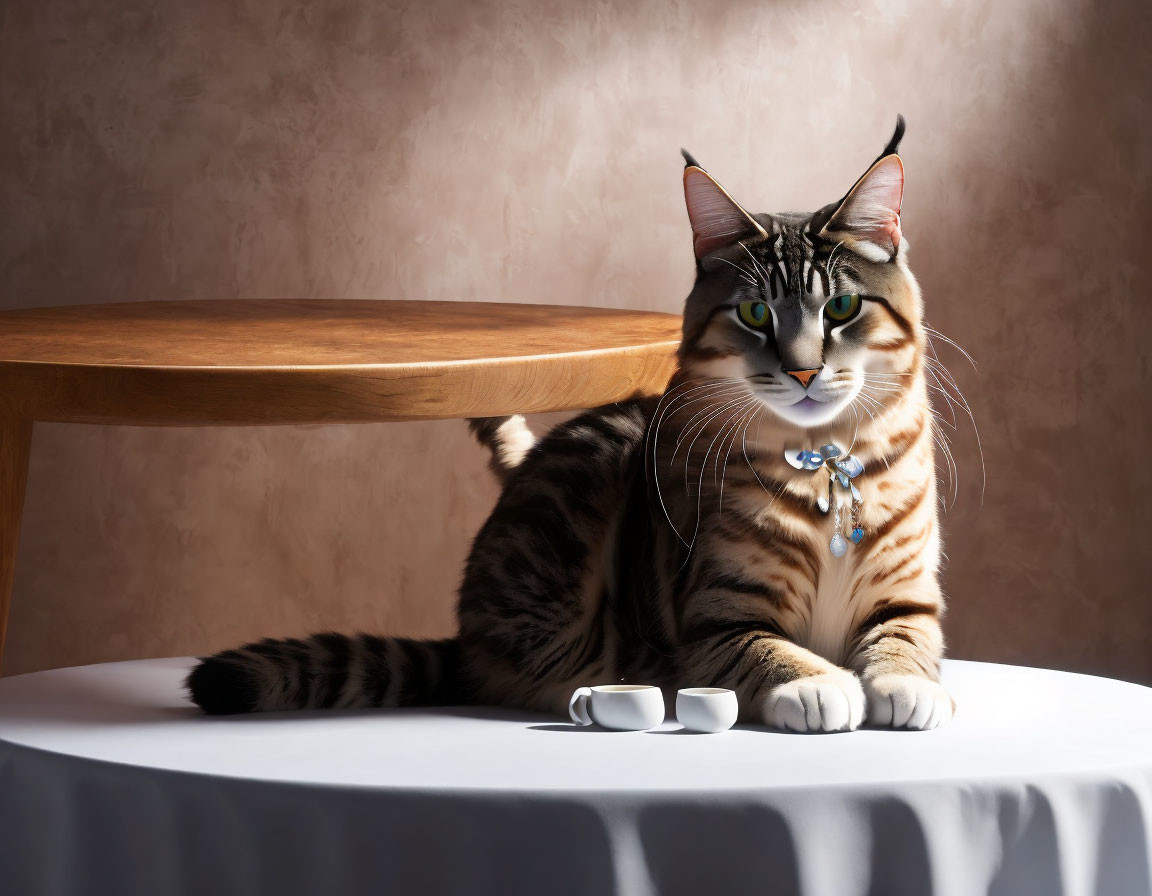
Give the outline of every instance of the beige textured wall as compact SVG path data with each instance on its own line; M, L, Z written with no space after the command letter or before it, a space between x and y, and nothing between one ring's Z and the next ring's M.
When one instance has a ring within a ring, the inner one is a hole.
M905 227L935 325L968 347L981 363L979 375L946 353L980 423L988 481L982 499L975 441L963 424L955 440L960 496L946 519L952 653L1152 679L1149 519L1148 307L1152 57L1145 50L1152 9L1145 1L983 0L938 3L775 0L721 4L633 2L366 2L7 0L0 8L0 305L7 307L133 299L309 296L534 301L677 310L693 271L679 188L678 146L686 145L745 203L758 209L811 208L841 194L885 142L896 110L908 115ZM460 423L176 431L49 425L36 429L6 673L72 663L211 650L243 638L362 626L426 636L447 631L460 562L495 493Z

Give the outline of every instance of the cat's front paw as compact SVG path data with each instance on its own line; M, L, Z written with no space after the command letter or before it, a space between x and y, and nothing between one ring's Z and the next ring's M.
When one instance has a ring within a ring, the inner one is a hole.
M764 718L766 723L772 726L798 732L830 732L855 730L861 724L865 711L865 697L860 682L853 673L839 671L801 678L776 687L769 693L764 706Z
M898 674L885 674L865 679L864 686L867 702L867 720L870 724L916 730L926 730L938 727L950 721L954 713L954 703L945 689L938 683L916 675Z

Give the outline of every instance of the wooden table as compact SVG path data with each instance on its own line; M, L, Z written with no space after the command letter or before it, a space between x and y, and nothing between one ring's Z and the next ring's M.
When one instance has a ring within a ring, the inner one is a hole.
M180 426L371 422L492 416L590 407L662 390L673 370L682 321L675 315L583 307L451 302L285 300L121 303L0 312L0 651L2 655L12 588L33 421Z

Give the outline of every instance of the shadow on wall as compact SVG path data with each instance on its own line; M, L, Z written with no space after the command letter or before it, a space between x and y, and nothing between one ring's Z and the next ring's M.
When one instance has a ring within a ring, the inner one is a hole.
M983 85L1000 96L995 115L971 116L935 176L953 185L946 199L917 209L914 263L927 297L929 320L973 351L980 374L938 341L974 411L983 445L983 472L973 430L960 411L941 408L959 467L958 498L944 518L951 608L947 628L953 655L1096 672L1152 683L1152 602L1146 598L1152 562L1138 508L1152 497L1152 465L1108 460L1112 445L1142 456L1152 445L1152 417L1141 409L1152 385L1152 351L1141 324L1139 287L1152 273L1141 224L1152 211L1152 130L1149 93L1131 88L1152 81L1152 64L1141 39L1152 24L1152 9L1145 4L1121 3L1044 8L1030 23L1032 55L1021 53L1008 78Z

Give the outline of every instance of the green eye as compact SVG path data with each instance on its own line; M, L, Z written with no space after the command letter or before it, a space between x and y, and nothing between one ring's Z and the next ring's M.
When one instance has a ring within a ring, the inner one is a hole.
M770 317L768 307L763 301L753 300L740 303L738 310L740 320L749 327L756 328L761 328L767 323Z
M838 323L842 323L851 319L859 312L861 305L860 297L856 294L836 296L825 305L825 314L831 320Z

